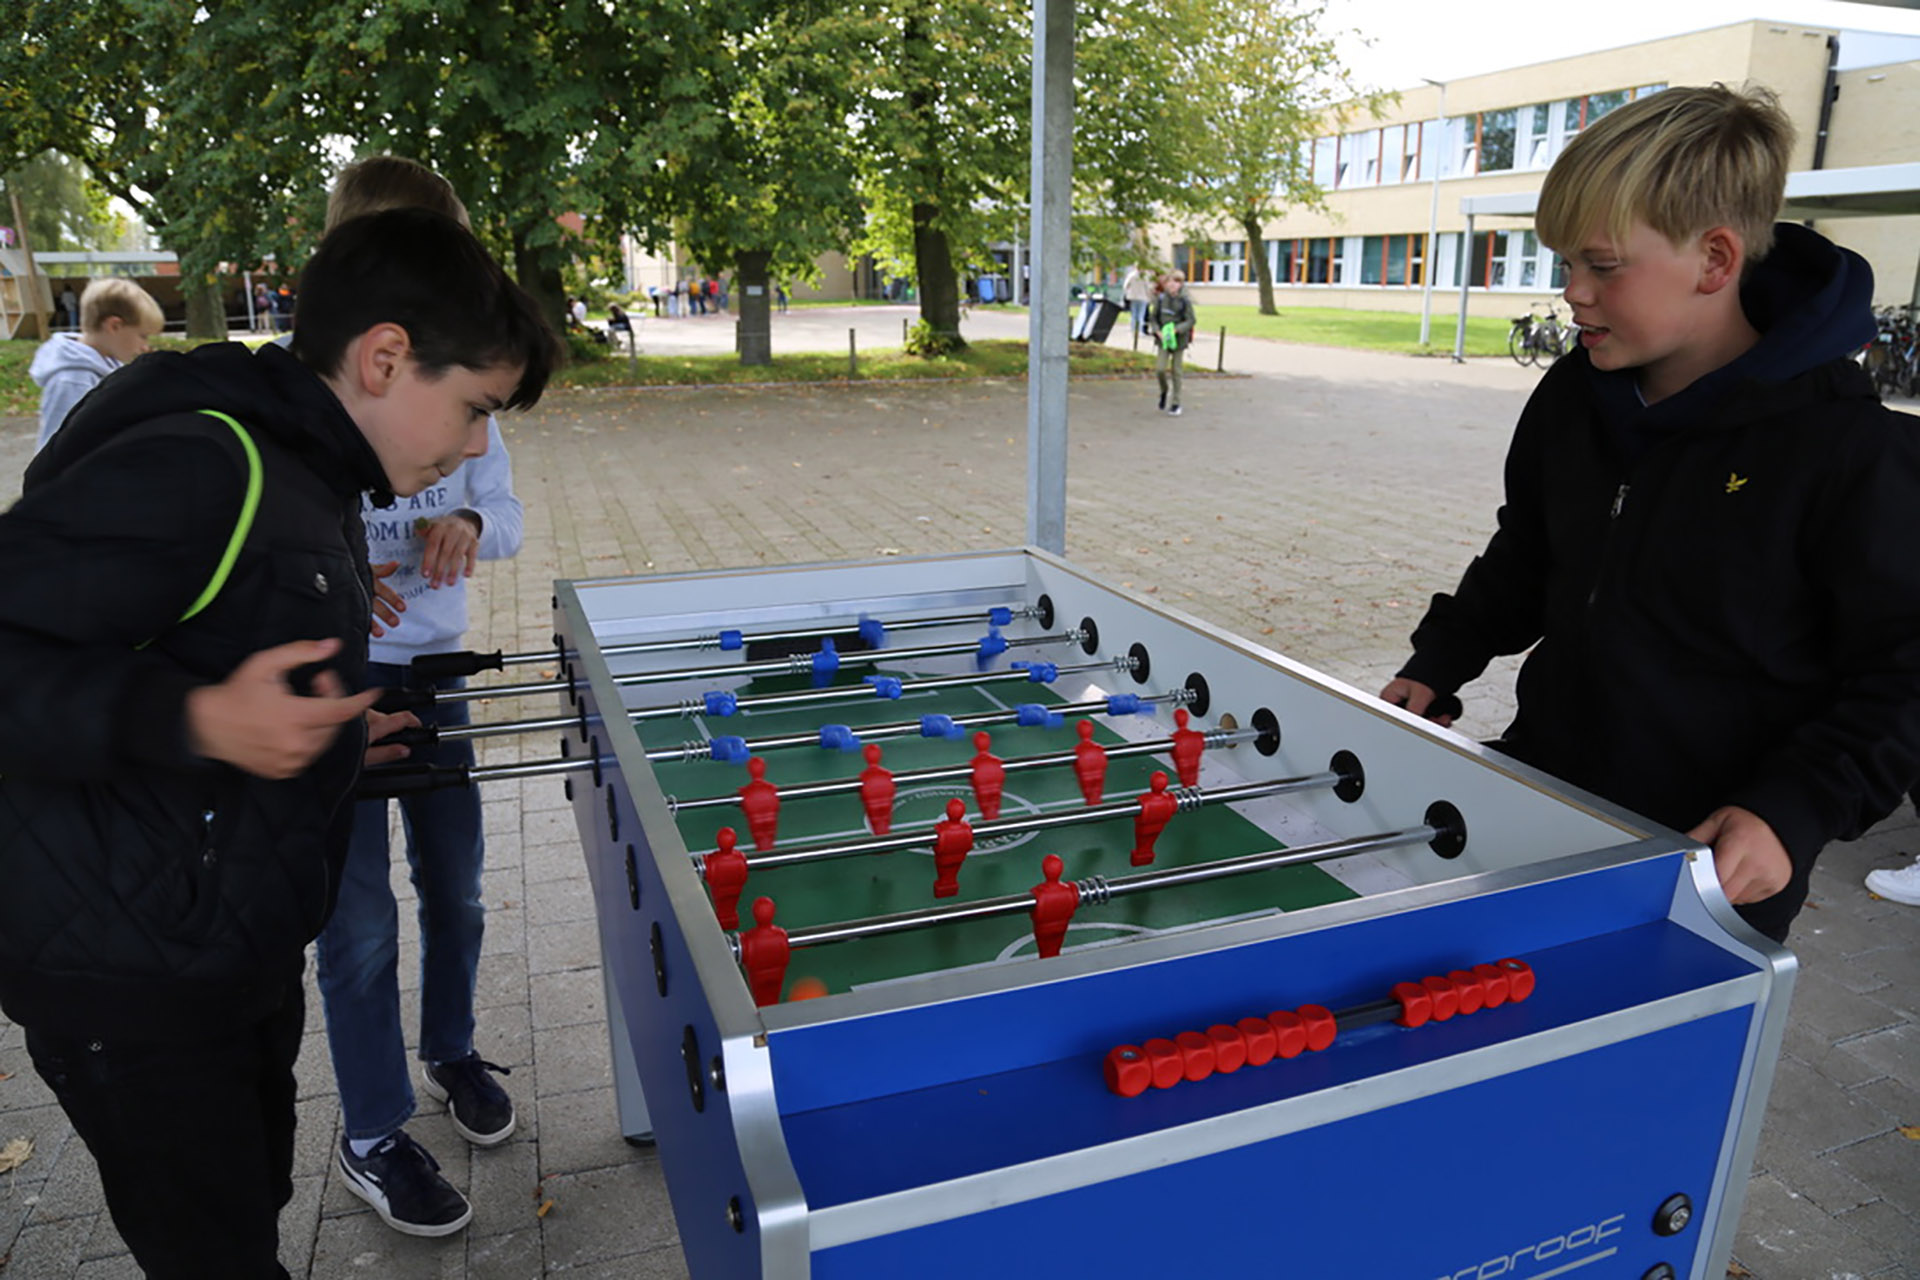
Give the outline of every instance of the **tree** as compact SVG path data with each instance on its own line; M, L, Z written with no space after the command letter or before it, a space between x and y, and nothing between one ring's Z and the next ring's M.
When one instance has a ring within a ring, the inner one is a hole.
M707 0L686 6L699 21L684 39L670 42L657 109L633 131L625 151L632 171L643 176L632 193L638 224L649 228L674 227L676 240L698 263L716 270L731 263L741 312L741 362L769 361L771 281L809 275L820 252L845 248L861 217L855 153L844 124L855 106L845 68L845 49L862 38L863 22L827 0Z
M1326 8L1322 0L1204 0L1198 35L1188 47L1184 89L1205 121L1207 141L1193 149L1188 167L1189 207L1194 213L1232 220L1242 231L1255 267L1261 314L1275 314L1272 274L1264 250L1263 226L1290 204L1324 208L1325 192L1313 181L1308 147L1330 117L1340 121L1358 110L1377 110L1381 95L1362 93L1339 60L1333 36L1325 31Z
M29 241L37 251L77 251L114 247L127 233L127 221L111 212L105 191L88 181L84 167L53 151L47 151L0 177L0 188L18 196L25 211Z

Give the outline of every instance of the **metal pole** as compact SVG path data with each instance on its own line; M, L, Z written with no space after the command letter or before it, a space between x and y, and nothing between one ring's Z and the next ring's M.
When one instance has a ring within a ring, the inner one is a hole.
M1424 348L1430 344L1433 276L1437 268L1437 224L1440 181L1444 152L1438 148L1444 146L1447 83L1422 77L1423 82L1438 88L1440 92L1439 106L1434 121L1436 152L1433 161L1429 223L1423 273L1423 297L1419 344ZM1421 150L1422 160L1427 156L1424 141Z
M1216 368L1216 372L1224 372L1224 344L1227 330L1223 325L1219 331L1219 341Z
M1029 272L1034 287L1028 291L1029 321L1028 543L1056 554L1064 554L1067 443L1068 333L1054 309L1067 295L1071 202L1074 0L1036 0L1033 9L1034 42L1031 140L1032 212L1029 259L1037 263Z
M849 331L849 379L857 378L856 329L850 326Z
M1466 216L1464 233L1459 258L1462 281L1455 344L1452 359L1455 364L1464 363L1464 347L1468 308L1474 238L1474 215L1469 212Z

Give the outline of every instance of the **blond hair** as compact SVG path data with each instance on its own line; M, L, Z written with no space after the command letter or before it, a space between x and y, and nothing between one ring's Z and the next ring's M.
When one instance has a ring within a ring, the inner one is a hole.
M397 208L421 208L444 215L466 226L469 221L467 211L449 182L433 170L413 160L388 154L361 159L341 171L328 198L325 223L327 231L353 218Z
M153 297L138 285L124 278L113 277L95 280L88 284L80 299L81 328L84 333L93 334L103 330L108 319L117 317L126 325L143 332L160 332L165 324L163 312Z
M1673 88L1642 97L1611 112L1570 142L1550 169L1539 197L1535 226L1540 240L1564 254L1577 251L1583 238L1600 231L1619 244L1637 221L1643 222L1677 246L1713 227L1727 225L1741 237L1749 264L1761 260L1772 247L1772 229L1782 203L1795 130L1772 91L1756 84L1737 89L1718 85Z

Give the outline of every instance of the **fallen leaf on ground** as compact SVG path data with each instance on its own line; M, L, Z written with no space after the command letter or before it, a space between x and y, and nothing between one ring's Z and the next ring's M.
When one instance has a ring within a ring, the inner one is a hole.
M0 1173L8 1172L22 1166L33 1154L33 1144L30 1138L22 1136L12 1139L0 1148Z

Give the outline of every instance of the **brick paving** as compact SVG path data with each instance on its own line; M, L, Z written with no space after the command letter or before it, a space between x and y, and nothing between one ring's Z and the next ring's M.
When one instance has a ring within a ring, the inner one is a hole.
M1429 593L1450 584L1490 530L1506 436L1536 374L1499 362L1451 363L1227 339L1228 378L1190 378L1183 418L1155 413L1150 381L1076 381L1071 390L1067 555L1086 569L1369 690L1389 679ZM527 543L517 560L484 565L475 583L473 647L532 651L548 640L553 579L952 552L1013 546L1025 540L1025 384L1005 382L737 390L605 391L558 394L504 425L527 515ZM330 1172L338 1109L311 993L309 1042L302 1056L296 1197L282 1217L283 1261L300 1277L683 1277L658 1158L624 1145L615 1125L598 960L584 866L557 780L491 784L485 794L489 926L480 973L480 1051L510 1067L522 1128L504 1147L470 1154L429 1099L411 1127L476 1203L472 1226L444 1242L407 1239L383 1226ZM1920 1147L1900 1132L1920 1119L1920 911L1869 899L1860 877L1920 850L1920 828L1906 811L1857 844L1827 851L1794 941L1804 967L1735 1256L1759 1280L1920 1280ZM0 1020L0 1144L24 1135L35 1152L0 1184L0 1272L6 1280L107 1280L138 1275L105 1214L91 1161L27 1063L18 1029ZM897 339L900 308L865 308L776 318L777 345L831 347L854 325L864 346ZM729 321L645 321L642 350L732 345ZM1492 734L1511 710L1511 663L1467 691L1466 732ZM0 419L0 502L10 501L33 440L32 419ZM551 755L550 742L487 739L482 763ZM1020 334L1024 317L975 313L973 332ZM537 714L531 706L482 706L480 719ZM418 955L405 937L400 971L408 988ZM1198 364L1214 362L1203 318Z

